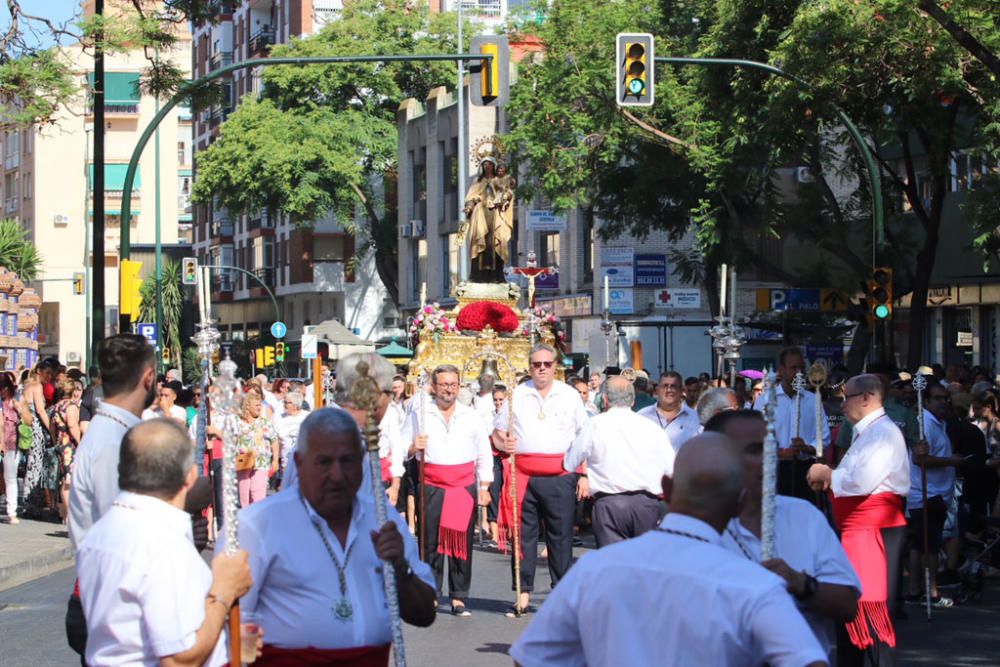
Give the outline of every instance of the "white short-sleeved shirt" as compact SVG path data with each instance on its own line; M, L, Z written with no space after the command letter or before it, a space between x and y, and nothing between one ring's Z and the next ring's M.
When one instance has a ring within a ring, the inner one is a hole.
M780 495L776 499L775 526L775 557L783 559L794 571L804 571L823 583L849 586L855 589L857 596L861 594L860 581L845 553L839 540L824 515L809 502L796 498ZM722 536L722 545L736 555L758 562L762 560L760 539L740 523L739 518L733 518ZM822 647L828 650L832 648L835 638L834 622L811 611L807 605L799 605L799 609L811 627Z
M926 468L927 490L927 498L938 496L942 498L946 504L950 504L953 498L956 475L956 468L952 466L930 467ZM924 410L924 434L930 448L930 456L947 459L953 452L952 445L945 429L945 425L928 410ZM907 509L923 508L921 476L921 467L913 463L911 456L910 469L910 486L907 496Z
M658 425L667 435L674 450L678 452L687 440L700 434L702 430L699 418L696 411L682 401L680 411L673 419L669 420L658 411L656 403L646 407L635 413Z
M283 648L304 648L337 649L388 644L391 640L391 629L381 573L383 563L376 555L370 532L378 529L370 488L362 487L356 496L346 544L349 555L323 519L305 502L297 489L273 495L239 512L240 546L248 552L254 582L252 588L241 600L241 612L262 626L267 643ZM394 508L388 506L389 520L394 521L404 540L404 555L415 575L430 586L435 586L431 569L419 559L417 545L404 520ZM353 621L339 621L333 610L341 599L337 569L316 529L322 530L342 567L346 569L347 599L353 609Z
M406 411L403 405L391 400L379 425L380 432L379 441L379 459L390 458L390 474L394 477L402 477L405 471L404 465L408 448L401 435L401 430L406 417Z
M90 665L129 665L158 666L160 658L183 652L194 646L197 632L204 622L206 596L212 584L212 573L193 545L190 515L177 508L152 496L120 492L110 509L92 528L80 545L77 555L77 570L81 600L87 622L86 662ZM219 638L206 665L225 665L228 659L224 632Z
M287 413L282 413L274 418L273 422L280 442L282 463L287 466L287 460L290 451L294 448L297 441L301 424L309 415L310 413L301 409L295 416Z
M71 542L75 550L81 544L90 528L106 513L119 493L118 480L118 466L121 441L128 429L140 422L136 415L102 400L74 456L73 465L73 476L70 492L68 523Z
M456 402L450 420L446 421L435 401L430 401L423 412L424 424L420 423L420 414L412 411L404 423L401 437L402 443L411 444L420 433L428 435L428 443L425 452L427 463L439 465L457 465L475 461L477 476L480 482L493 482L493 459L489 441L489 436L481 416L475 409Z
M699 519L674 513L666 516L660 527L688 534L681 535L650 531L643 535L584 555L557 585L530 625L511 648L510 655L524 667L619 667L625 665L654 665L688 667L695 665L758 665L766 662L775 667L800 667L815 661L826 661L826 655L786 591L785 580L721 547L719 533Z
M535 387L532 380L516 386L512 395L514 415L513 434L517 439L516 454L564 454L589 419L579 392L562 382L554 379L544 399ZM497 413L493 428L507 432L509 410L505 409Z
M795 397L785 393L783 385L779 383L776 389L777 399L777 404L775 412L775 432L779 448L790 448L792 438L797 435L794 429L795 415ZM807 444L814 445L817 431L816 420L816 397L814 392L804 390L801 394L798 437L802 438ZM826 412L820 404L822 437L824 445L830 445L830 434ZM763 393L755 400L753 408L763 412L767 402L767 396Z
M590 418L564 457L564 468L572 473L582 462L587 461L587 474L591 492L612 494L635 491L644 491L656 495L661 493L663 475L672 476L675 453L665 432L647 419L624 407L613 407L609 411Z
M910 464L903 434L881 407L862 418L853 428L853 442L831 476L831 489L836 497L862 496L888 492L904 497L910 489Z
M146 408L141 414L141 420L146 421L167 416L175 420L179 420L182 424L187 425L187 413L185 409L177 405L174 405L170 407L169 415L165 414L161 408Z

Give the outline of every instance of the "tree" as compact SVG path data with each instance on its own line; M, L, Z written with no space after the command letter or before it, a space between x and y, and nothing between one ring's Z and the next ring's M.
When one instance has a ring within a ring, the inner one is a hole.
M29 282L37 278L39 269L42 264L42 257L37 248L31 241L29 235L19 221L3 218L0 222L0 266L17 274L22 281Z
M157 284L156 275L151 276L142 281L139 291L141 299L139 310L140 321L155 322L157 313L157 299L162 297L163 329L160 333L162 345L166 345L170 350L173 363L180 363L182 352L180 333L180 326L184 305L184 296L180 263L174 260L166 259L163 264L161 285Z
M259 210L287 214L296 225L306 226L334 211L340 224L355 237L358 252L374 251L377 273L393 299L398 302L395 202L381 200L378 194L383 183L394 181L397 159L396 111L404 98L424 99L433 87L455 83L455 65L448 63L401 62L297 67L277 66L264 69L264 90L261 101L245 99L222 127L221 136L199 156L199 172L192 194L196 202L211 203L214 199L231 211L247 213ZM428 13L426 4L403 0L357 0L345 5L341 18L325 25L319 34L272 48L271 56L286 57L455 53L454 15Z

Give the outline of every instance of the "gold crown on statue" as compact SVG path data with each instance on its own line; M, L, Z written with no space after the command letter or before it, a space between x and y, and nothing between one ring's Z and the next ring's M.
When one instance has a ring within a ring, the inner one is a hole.
M501 140L497 135L489 135L477 139L472 145L470 149L471 157L477 168L481 168L482 161L492 161L497 168L503 164L503 156L504 152Z

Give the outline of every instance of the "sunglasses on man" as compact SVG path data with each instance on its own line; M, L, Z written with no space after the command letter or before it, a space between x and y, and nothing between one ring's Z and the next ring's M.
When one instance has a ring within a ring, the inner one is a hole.
M532 368L537 370L543 368L543 367L547 369L552 368L555 362L553 361L532 361L531 364Z

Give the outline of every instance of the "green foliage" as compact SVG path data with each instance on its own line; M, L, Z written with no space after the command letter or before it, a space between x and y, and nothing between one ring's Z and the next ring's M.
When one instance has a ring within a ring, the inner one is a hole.
M264 70L265 91L260 101L245 100L223 126L220 138L199 156L199 174L192 197L206 204L215 198L233 213L263 210L288 213L296 224L307 225L334 210L339 224L356 237L359 254L373 249L379 276L395 300L397 294L395 217L378 199L380 181L395 179L397 152L396 112L404 98L425 99L433 86L454 85L454 63L397 62L268 67ZM400 0L357 0L346 5L340 19L325 25L319 34L272 48L274 57L327 57L331 56L453 53L456 49L454 15L429 14L426 4Z
M29 282L37 278L43 260L41 255L24 228L18 220L2 219L0 223L0 266L17 274L22 281Z
M177 363L181 356L180 326L184 305L184 288L183 288L180 262L165 258L162 269L162 284L158 287L155 274L143 280L139 290L141 301L139 309L139 320L145 322L156 322L157 299L162 298L163 321L161 335L164 341L171 351L172 359Z
M36 123L46 124L55 116L59 109L77 97L79 93L74 81L72 69L54 51L37 51L16 59L0 60L0 103L5 107L0 122L0 130L26 127Z

